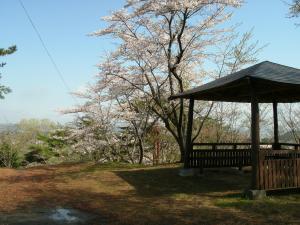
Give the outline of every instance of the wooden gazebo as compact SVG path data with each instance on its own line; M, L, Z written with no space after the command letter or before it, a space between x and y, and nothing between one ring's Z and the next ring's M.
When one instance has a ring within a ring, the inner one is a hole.
M299 144L280 143L278 135L278 126L277 103L289 103L300 102L300 70L267 61L265 61L255 65L185 92L171 96L170 99L182 98L189 99L188 125L186 139L186 151L184 167L189 168L228 167L240 167L252 165L252 190L268 190L292 188L300 188L300 155ZM251 103L251 143L212 143L214 144L203 143L197 144L192 142L193 110L195 100L201 100L233 102ZM259 103L273 103L274 127L274 141L272 144L260 143L259 108Z

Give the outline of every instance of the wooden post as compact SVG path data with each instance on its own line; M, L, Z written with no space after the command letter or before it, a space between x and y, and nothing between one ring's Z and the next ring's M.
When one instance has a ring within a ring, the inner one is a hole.
M274 127L274 137L273 150L278 150L280 149L279 142L278 125L278 113L277 108L278 104L277 102L273 102L273 111Z
M188 168L190 167L189 163L189 159L190 153L191 152L193 147L192 142L192 138L193 120L193 116L194 104L194 100L192 97L189 102L188 120L187 129L186 140L185 151L184 164L184 168Z
M257 190L259 189L259 158L260 142L260 138L259 119L259 104L256 98L253 97L251 101L251 138L252 158L252 189Z

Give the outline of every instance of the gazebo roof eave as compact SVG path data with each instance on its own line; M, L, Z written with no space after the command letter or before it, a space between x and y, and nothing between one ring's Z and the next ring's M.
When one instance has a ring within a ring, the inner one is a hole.
M284 103L289 103L300 102L300 70L298 75L293 79L297 81L294 83L290 75L289 79L280 79L277 75L276 79L267 79L266 76L253 76L246 74L242 76L238 72L227 76L228 78L224 77L200 86L175 95L169 97L169 100L173 100L179 98L188 99L192 98L196 100L214 101L233 102L242 102L247 103L251 102L251 98L255 94L260 103L269 103L273 102ZM298 68L294 70L298 72Z

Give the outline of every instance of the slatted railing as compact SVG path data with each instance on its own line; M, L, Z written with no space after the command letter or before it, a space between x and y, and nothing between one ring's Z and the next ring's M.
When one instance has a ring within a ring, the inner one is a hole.
M190 153L189 160L189 167L194 168L201 168L224 167L236 167L251 166L251 143L193 143L193 149ZM279 143L281 144L277 145L282 149L286 148L287 149L300 149L300 144ZM272 143L261 143L259 147L263 150L272 149ZM279 156L279 150L275 150L271 152L277 152L277 156ZM285 153L288 150L284 150Z
M259 189L270 190L282 189L295 188L300 188L300 150L276 150L278 151L264 150L266 151L261 150L259 158L260 158L259 163Z
M247 166L251 165L251 143L193 143L193 149L190 154L189 163L191 168L204 168L225 167L240 167Z
M259 155L259 189L270 190L296 188L300 188L300 144L281 143L278 145L281 150L271 150L273 145L269 143L261 143ZM251 166L252 159L251 152L251 143L199 143L193 145L193 149L190 153L189 162L189 167L194 168L203 168L230 167L236 167Z
M234 150L228 149L230 150L193 150L190 155L190 160L189 160L191 169L192 168L204 168L225 167L237 167L250 166L251 164L251 150L247 149L239 150Z
M201 149L213 150L222 149L230 149L247 148L251 149L251 143L195 143L193 144L193 148L194 150Z
M242 142L240 143L195 143L193 144L193 148L194 150L201 149L211 150L224 149L243 149L247 148L251 149L251 143L246 143ZM279 149L285 150L283 149L289 149L300 150L300 144L292 143L279 143L278 145ZM262 142L261 144L260 142L261 149L271 149L273 145L273 143Z

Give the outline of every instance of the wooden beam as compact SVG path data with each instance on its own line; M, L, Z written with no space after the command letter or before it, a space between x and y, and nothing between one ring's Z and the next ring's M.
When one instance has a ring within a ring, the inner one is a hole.
M184 164L184 168L189 168L189 159L190 151L191 153L193 147L192 142L192 138L193 120L193 116L194 104L194 100L192 97L189 102L188 120L187 128L186 141L185 149Z
M252 159L252 189L257 190L259 189L259 160L260 140L260 135L259 116L259 104L255 97L252 98L251 107L251 139Z
M278 112L277 107L278 109L278 104L277 102L273 102L273 113L274 129L274 138L273 149L275 150L279 150L280 148L279 143L279 139L278 122Z

